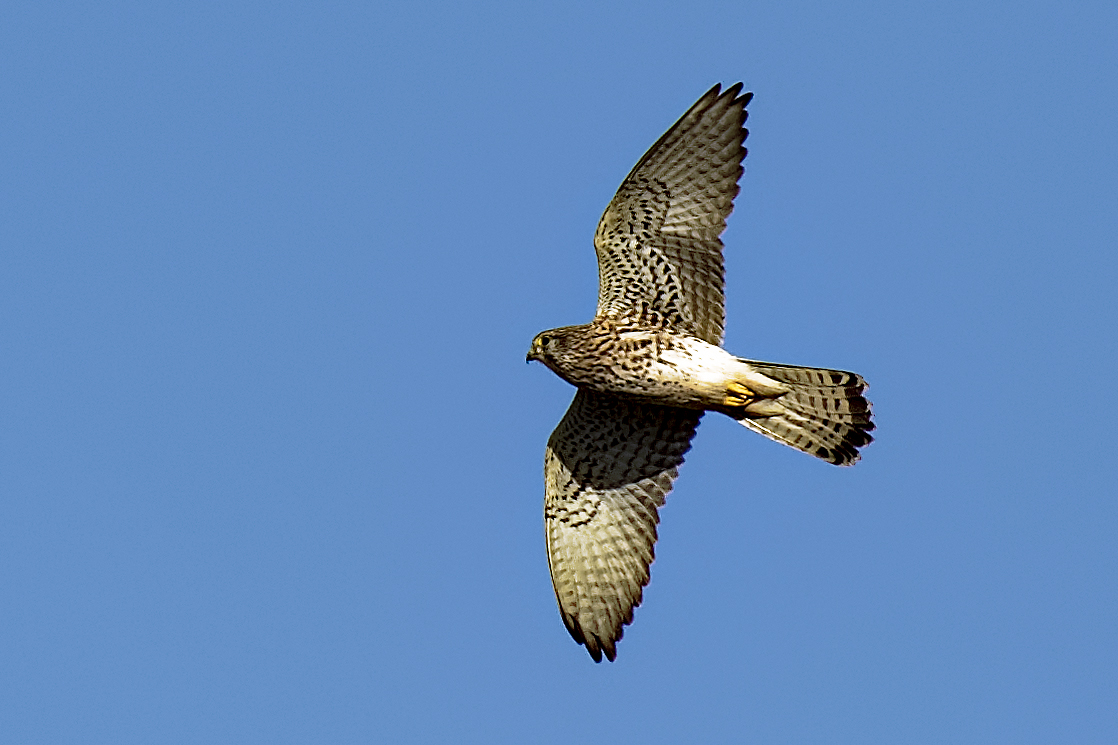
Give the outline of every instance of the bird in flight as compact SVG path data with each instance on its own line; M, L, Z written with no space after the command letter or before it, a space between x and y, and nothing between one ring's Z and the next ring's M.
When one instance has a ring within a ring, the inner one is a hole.
M863 377L851 372L759 362L736 357L721 347L724 327L724 275L721 239L743 171L746 107L753 96L738 83L722 91L719 84L710 89L648 150L624 180L599 221L594 240L599 266L599 295L596 315L589 324L557 328L537 334L527 355L578 388L572 404L548 441L545 456L545 529L550 572L561 615L570 634L597 662L616 659L616 647L649 580L659 514L704 412L716 411L767 437L837 465L853 465L874 430Z

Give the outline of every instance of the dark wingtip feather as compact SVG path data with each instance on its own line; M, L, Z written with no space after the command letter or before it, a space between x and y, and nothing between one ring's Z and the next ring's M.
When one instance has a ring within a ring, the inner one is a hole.
M584 646L589 654L596 663L601 663L603 656L611 662L616 659L616 641L619 641L623 634L623 629L619 629L618 637L613 640L600 638L593 634L587 635L577 620L562 613L564 623L571 637L579 644Z
M737 105L744 109L752 100L754 93L749 91L742 93L743 85L741 81L726 88L719 98L727 98L731 99L731 105ZM719 87L717 84L711 92L716 91Z

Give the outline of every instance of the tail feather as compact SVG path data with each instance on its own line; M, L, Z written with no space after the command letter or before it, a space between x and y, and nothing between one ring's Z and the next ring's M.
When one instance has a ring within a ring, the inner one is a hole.
M727 408L725 413L762 435L838 465L851 465L859 459L858 449L872 442L873 437L868 433L874 429L870 402L862 395L867 385L861 376L851 372L773 364L742 359L758 372L790 388L787 392L742 408Z

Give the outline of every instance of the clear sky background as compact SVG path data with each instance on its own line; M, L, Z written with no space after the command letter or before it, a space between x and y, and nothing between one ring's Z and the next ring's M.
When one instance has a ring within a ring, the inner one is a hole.
M1114 442L1118 353L1118 4L1110 2L723 3L7 2L0 10L0 725L8 743L1109 743L1118 739L1118 466ZM614 190L645 149L715 81L755 90L743 188L727 230L728 348L750 358L857 370L870 380L879 437L854 469L838 469L768 441L723 418L707 416L663 515L653 580L612 664L595 665L562 627L550 586L542 537L542 448L574 391L523 354L538 330L590 319L597 295L592 230Z

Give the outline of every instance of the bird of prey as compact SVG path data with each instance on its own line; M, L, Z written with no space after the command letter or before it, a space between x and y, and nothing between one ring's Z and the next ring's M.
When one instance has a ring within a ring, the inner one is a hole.
M625 179L599 221L594 240L599 266L599 295L596 315L590 323L542 331L533 341L526 359L539 361L578 389L570 408L549 439L545 454L545 529L550 572L561 615L570 634L597 662L616 659L616 647L649 580L659 515L704 411L720 412L767 437L837 465L853 465L874 428L863 378L851 372L767 363L739 358L721 348L724 325L724 275L721 239L743 171L746 107L753 96L738 83L722 91L718 84L706 93L648 150Z

